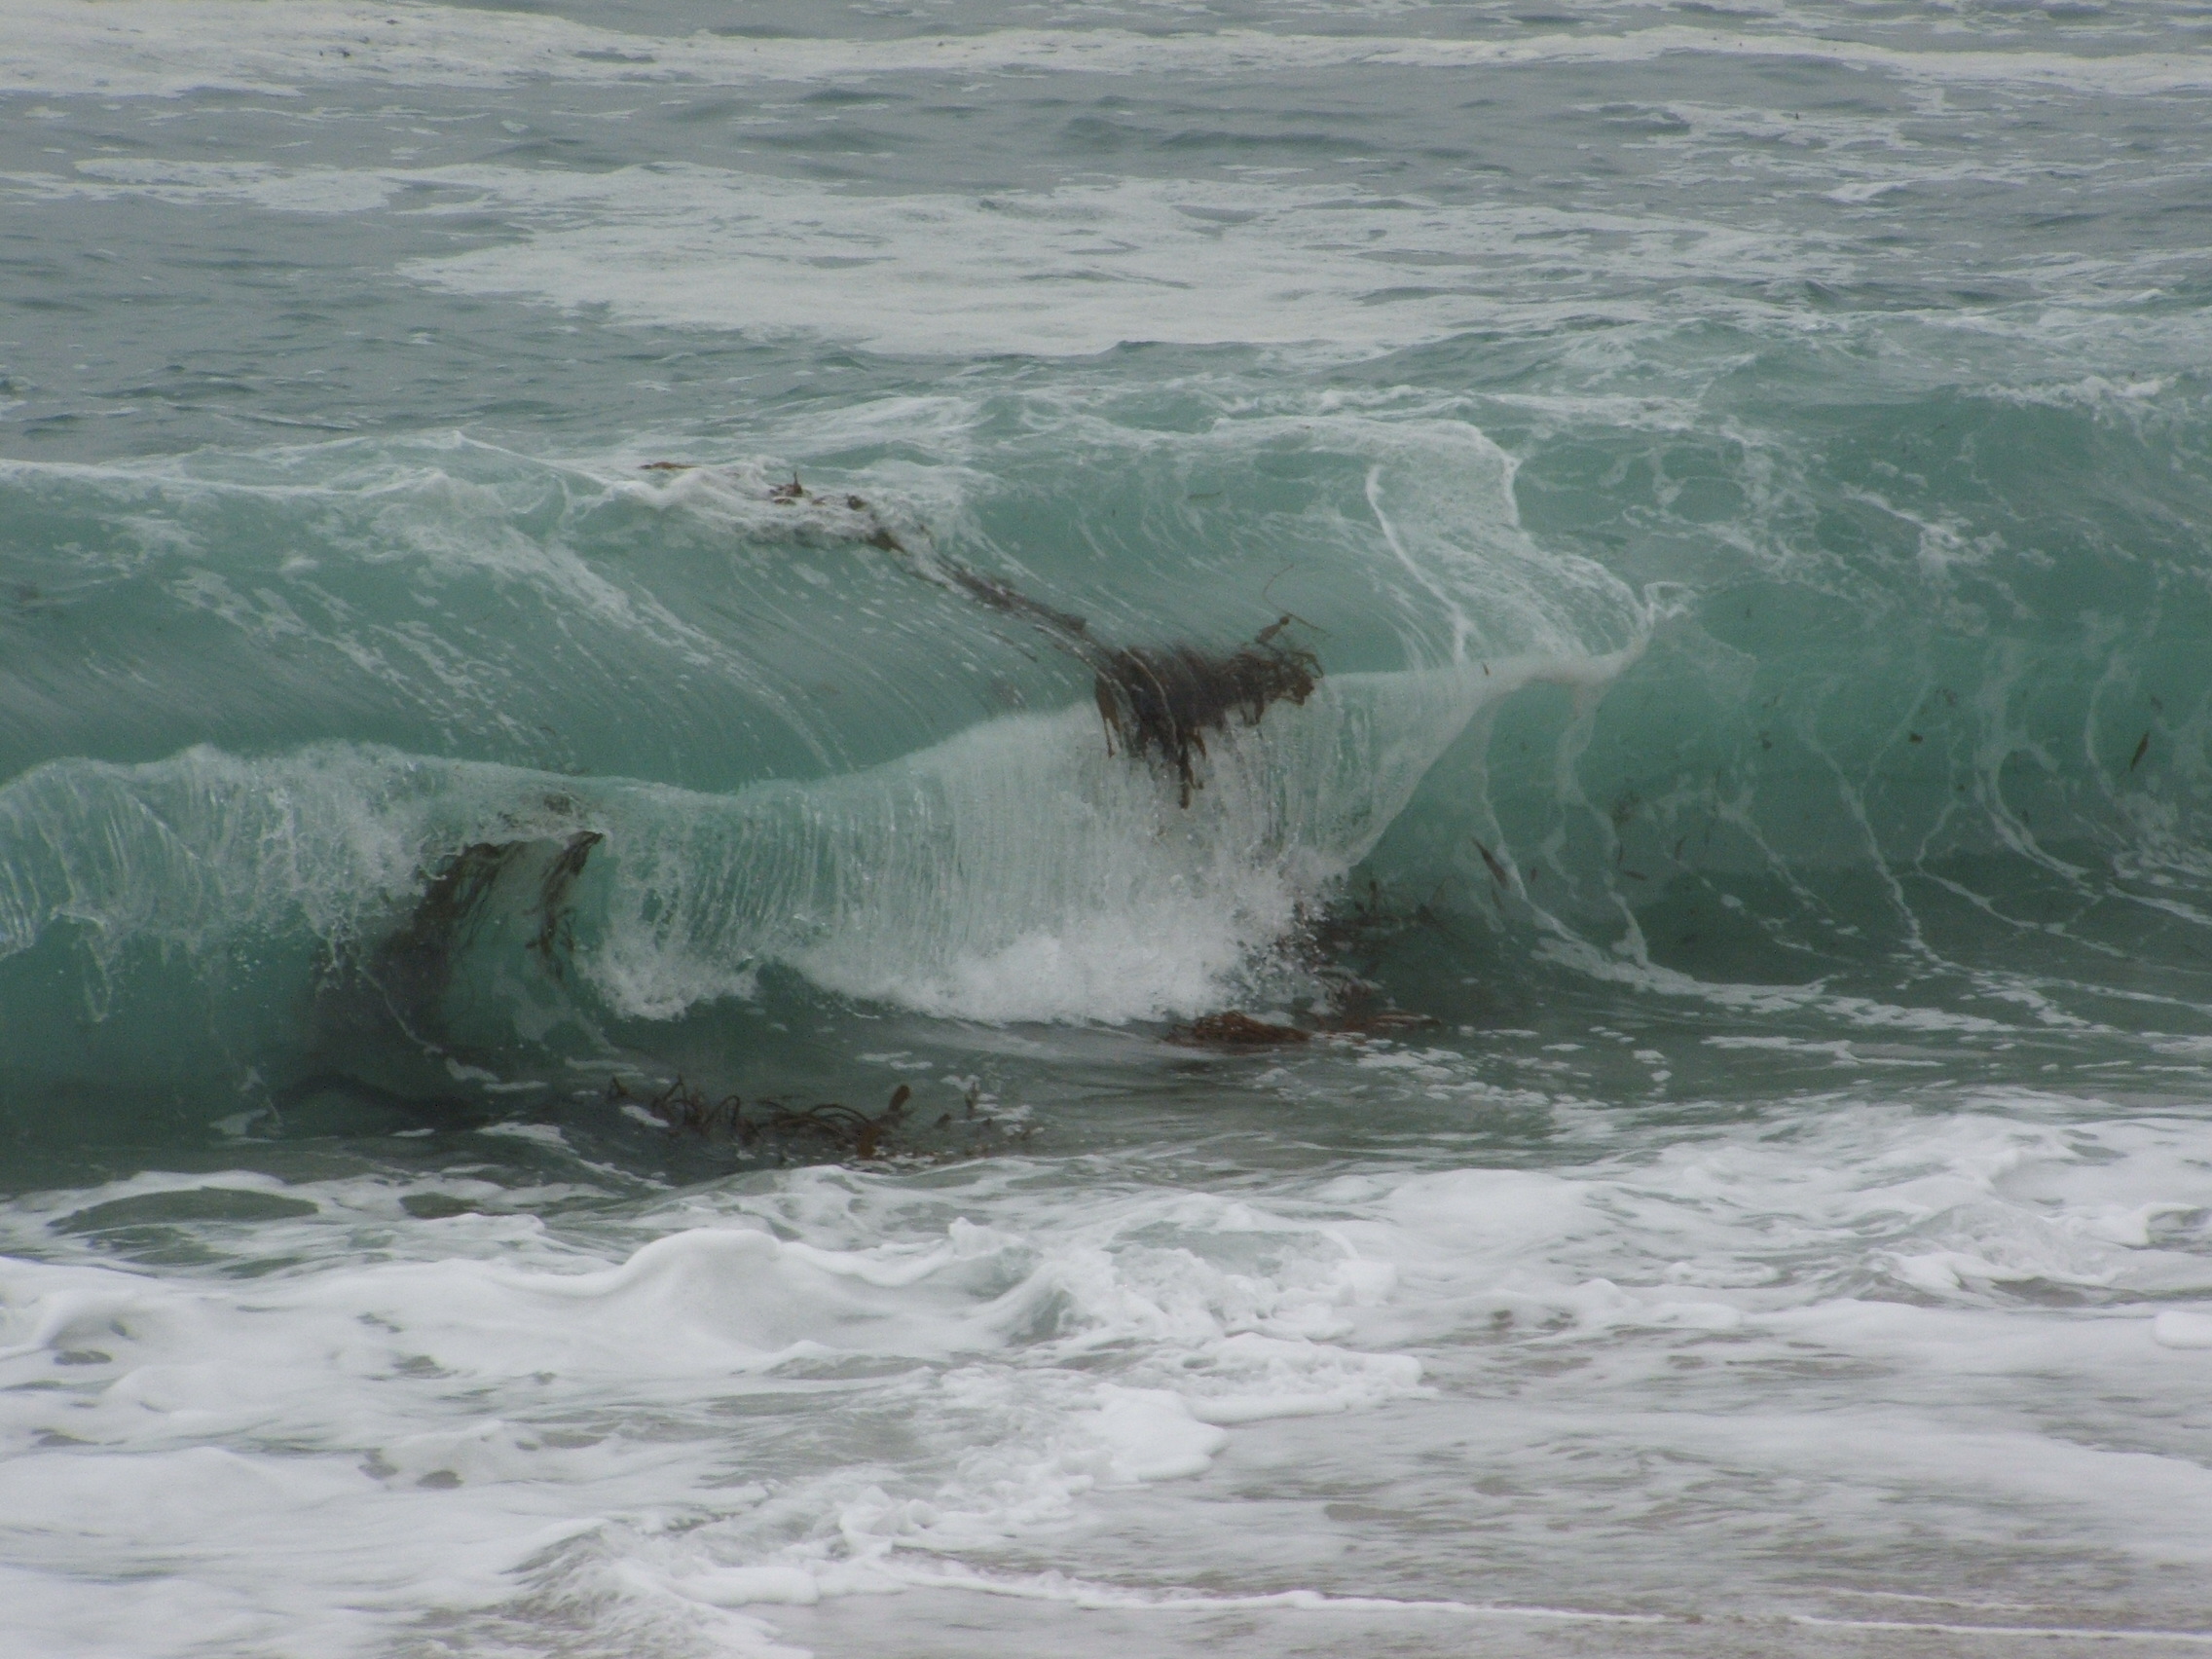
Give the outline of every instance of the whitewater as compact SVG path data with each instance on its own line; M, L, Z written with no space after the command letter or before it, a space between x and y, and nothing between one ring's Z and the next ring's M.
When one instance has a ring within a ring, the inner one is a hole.
M2179 1655L2212 1648L2212 15L2169 0L1583 0L1535 7L1397 0L458 2L14 0L0 59L0 1646L26 1659L988 1659L995 1655Z

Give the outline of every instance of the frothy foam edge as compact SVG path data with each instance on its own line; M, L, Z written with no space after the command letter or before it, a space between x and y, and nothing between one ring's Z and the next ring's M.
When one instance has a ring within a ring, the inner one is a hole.
M1013 29L891 40L760 40L639 34L544 18L419 5L305 4L276 10L208 0L187 5L116 0L93 8L64 0L30 0L15 9L11 59L0 89L20 93L174 96L204 88L288 93L314 83L482 87L539 77L583 84L734 84L907 73L969 75L1016 70L1122 75L1167 72L1217 75L1339 68L1503 69L1562 62L1641 62L1676 53L1805 59L1874 69L1916 80L2024 84L2123 95L2196 91L2212 85L2212 58L2186 50L2076 55L1973 45L1921 51L1780 27L1724 29L1671 23L1608 33L1536 33L1501 40L1464 40L1378 35L1304 35L1244 30L1156 35L1124 30Z

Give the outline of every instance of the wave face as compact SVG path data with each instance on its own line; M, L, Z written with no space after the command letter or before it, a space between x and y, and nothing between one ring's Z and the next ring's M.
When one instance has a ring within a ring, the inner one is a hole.
M2165 969L2192 982L2200 957L2208 769L2204 580L2201 393L2156 378L2035 389L1981 387L1824 403L1809 431L1783 439L1764 411L1688 432L1571 441L1522 468L1519 497L1536 538L1576 522L1575 546L1610 541L1616 574L1680 584L1640 659L1594 703L1527 697L1500 706L1466 756L1488 785L1477 820L1516 860L1509 897L1625 956L1713 977L1732 952L1738 978L1801 978L1820 965L1882 959L1911 967L1976 966L2098 984ZM1454 857L1462 891L1484 885L1463 848ZM1593 515L1587 482L1615 480L1613 499ZM1402 855L1418 865L1424 828L1415 819Z
M1184 435L1133 430L1126 412L1080 412L1088 478L1056 475L1066 417L1015 441L998 490L977 489L976 461L845 454L797 496L778 483L803 469L758 457L681 471L546 464L456 437L136 466L17 466L18 498L55 543L103 546L21 605L21 681L38 689L21 755L81 747L89 717L159 754L191 731L203 742L137 764L65 756L25 765L0 793L9 855L0 940L23 992L10 1052L35 1065L45 1025L81 987L104 1020L119 996L177 997L179 977L217 984L203 1023L250 1063L341 963L373 957L469 850L593 839L560 893L561 960L517 958L473 918L435 949L519 997L502 1028L481 985L465 1021L483 1051L745 996L764 967L793 970L823 989L972 1019L1128 1021L1200 1014L1234 999L1371 849L1472 718L1535 680L1595 686L1644 645L1650 602L1587 559L1545 553L1519 526L1510 460L1472 425L1350 414L1207 419ZM1272 628L1327 653L1314 690L1204 730L1193 793L1101 721L1083 656L940 579L948 560L1082 614L1088 640L1227 648ZM1039 420L1023 398L927 412L940 452L978 426ZM1255 477L1264 537L1215 504ZM141 639L175 640L100 706ZM1142 557L1099 553L1124 511ZM523 904L543 870L494 882Z
M337 443L146 463L14 463L9 498L23 569L11 618L13 780L0 788L11 1061L30 1076L95 1064L134 996L193 1014L228 1058L192 1051L189 1069L226 1082L293 1050L317 980L390 936L467 848L599 836L562 904L567 972L486 940L461 977L507 983L465 1017L479 1056L745 997L771 967L849 996L985 1021L1173 1019L1267 994L1279 946L1346 891L1464 919L1470 971L1534 952L1604 975L1753 983L1929 977L1935 997L2039 992L2081 1018L2142 972L2196 973L2203 906L2208 603L2194 531L2203 427L2183 386L2148 382L1823 405L1816 434L1663 404L1297 394L1256 410L1208 392L990 397L868 408L803 450L652 472L628 456L552 464L461 437ZM1323 667L1316 694L1214 733L1188 806L1156 761L1118 751L1067 645L930 575L947 560L1050 602L1103 640L1229 647L1284 619Z

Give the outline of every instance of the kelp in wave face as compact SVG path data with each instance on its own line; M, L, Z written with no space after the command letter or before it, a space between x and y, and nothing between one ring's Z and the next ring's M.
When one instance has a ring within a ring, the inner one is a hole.
M1314 653L1279 641L1301 619L1286 614L1230 652L1211 651L1190 645L1115 647L1094 638L1085 617L1055 608L933 549L912 550L882 522L866 498L848 494L834 504L863 517L865 542L902 558L912 572L999 613L1016 617L1093 672L1095 699L1112 748L1136 758L1157 760L1177 779L1179 803L1186 808L1201 783L1195 761L1206 754L1206 733L1228 731L1233 720L1255 726L1273 703L1305 704L1323 675ZM795 477L769 492L770 500L789 507L815 499Z
M1180 804L1187 808L1200 782L1194 769L1194 756L1204 756L1206 731L1226 732L1234 717L1247 726L1259 724L1268 707L1279 700L1302 706L1314 689L1321 673L1312 653L1276 645L1273 638L1291 619L1286 618L1229 654L1211 654L1191 646L1130 647L1110 652L1094 682L1094 696L1111 740L1118 737L1124 751L1139 757L1155 756L1178 777Z
M992 1156L1029 1141L1034 1124L1013 1125L995 1115L979 1112L977 1091L970 1088L962 1120L947 1111L930 1124L911 1118L912 1088L901 1083L882 1111L874 1116L836 1101L798 1107L771 1097L747 1101L734 1092L717 1098L678 1077L654 1095L637 1095L615 1075L608 1079L606 1100L662 1124L670 1134L721 1146L745 1161L783 1165L795 1162L921 1163Z

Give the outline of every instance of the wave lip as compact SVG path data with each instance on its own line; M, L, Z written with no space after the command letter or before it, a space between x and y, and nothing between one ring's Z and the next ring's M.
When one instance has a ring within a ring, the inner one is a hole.
M70 924L101 962L143 948L194 955L262 935L346 946L370 939L419 901L425 872L478 845L604 836L583 873L575 960L582 977L616 1016L665 1020L705 1000L746 992L761 965L793 967L828 989L946 1015L995 1020L1108 1020L1163 1017L1220 1005L1243 971L1371 847L1480 705L1546 668L1543 663L1333 677L1307 701L1216 736L1189 807L1161 769L1110 751L1091 709L1005 717L888 765L810 783L764 782L722 796L635 782L578 780L486 763L429 759L365 745L326 745L260 761L203 748L144 766L51 761L0 789L0 955L27 950L57 924Z

